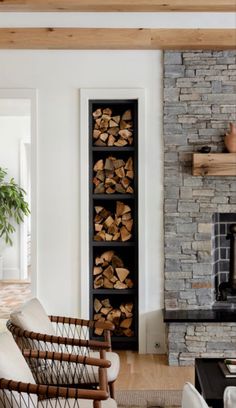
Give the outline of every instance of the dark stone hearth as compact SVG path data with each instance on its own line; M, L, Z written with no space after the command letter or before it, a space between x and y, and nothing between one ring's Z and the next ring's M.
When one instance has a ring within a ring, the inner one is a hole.
M226 322L236 322L236 306L235 309L227 310L219 310L215 309L203 310L167 310L163 312L164 320L165 323L171 323L175 322L178 323L185 322L183 323L192 322L221 322L219 323Z

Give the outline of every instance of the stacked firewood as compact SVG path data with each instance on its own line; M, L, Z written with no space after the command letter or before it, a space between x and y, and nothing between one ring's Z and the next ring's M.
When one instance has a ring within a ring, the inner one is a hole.
M126 162L121 159L117 159L114 157L110 156L104 160L101 159L96 162L93 169L96 173L94 179L93 177L93 182L95 186L94 193L96 194L107 193L105 194L122 193L122 194L129 193L133 193L134 191L132 186L131 186L134 175L133 160L131 156Z
M112 110L109 108L102 109L98 108L93 114L94 122L93 137L94 141L94 145L99 146L113 146L122 147L133 144L133 129L132 114L131 110L125 111L123 115L112 116Z
M127 205L117 200L115 214L101 206L95 206L94 228L95 232L94 239L96 241L126 241L131 240L132 236L131 232L133 227L133 221L131 213L131 208Z
M97 298L95 298L94 303L94 312L95 310L94 319L96 321L100 321L102 322L106 320L110 321L114 324L115 328L113 333L117 336L124 336L131 337L135 335L131 327L133 322L133 303L131 302L122 303L119 307L115 308L112 306L109 299L100 300ZM95 334L102 335L103 329L95 329Z
M101 256L95 258L95 265L93 269L94 281L94 288L96 289L100 288L115 289L127 289L133 287L133 282L128 276L130 273L129 269L125 268L122 259L116 255L114 251L110 250L101 254Z

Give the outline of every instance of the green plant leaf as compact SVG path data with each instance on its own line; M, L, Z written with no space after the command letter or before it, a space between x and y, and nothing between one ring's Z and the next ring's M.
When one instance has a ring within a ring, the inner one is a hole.
M10 221L14 221L18 224L24 221L24 216L29 216L30 212L28 204L25 199L26 194L25 190L20 187L15 181L12 177L9 182L5 181L5 177L7 176L7 170L0 167L0 237L4 239L7 244L12 245L12 240L10 236L15 232L15 228Z

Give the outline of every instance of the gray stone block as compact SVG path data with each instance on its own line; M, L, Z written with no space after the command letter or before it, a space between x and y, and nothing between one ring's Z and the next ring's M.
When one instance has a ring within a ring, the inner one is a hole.
M207 233L211 234L212 232L212 227L213 229L212 223L199 223L198 226L198 232L201 233Z
M165 271L167 272L178 271L182 270L180 268L180 261L179 261L175 259L170 260L172 259L167 259L165 263Z
M164 196L167 198L178 198L179 196L179 187L175 187L171 186L172 187L167 187L164 191Z
M184 71L185 67L182 65L173 65L169 64L164 66L164 73L165 77L170 78L179 78L184 76Z
M222 91L222 82L220 81L214 80L216 81L212 81L212 92L215 93L221 93Z
M164 64L166 65L170 64L171 65L177 64L176 65L182 64L182 53L180 52L170 52L166 51L164 54Z
M202 95L203 101L207 101L213 103L230 103L235 104L236 102L236 95L234 94L210 94L206 95Z
M168 104L166 103L164 107L164 112L165 114L174 115L187 113L187 104L185 103L179 103L172 105L174 104Z
M190 107L189 105L188 112L190 114L197 114L195 115L204 114L211 114L211 106L209 105L191 105Z
M182 128L181 124L171 124L173 123L169 124L169 123L164 125L164 131L165 135L171 134L169 135L176 134L181 134Z
M183 279L179 279L174 281L172 280L166 280L165 283L165 290L169 291L170 290L184 290L185 286L185 281Z
M180 213L184 212L188 213L194 212L198 212L199 210L199 203L184 201L179 201L178 206L178 210Z
M211 241L196 241L192 242L192 248L197 251L211 251Z
M216 351L227 350L234 350L235 352L235 343L227 342L220 342L219 340L216 342L209 341L207 344L207 351L218 350Z
M178 101L179 99L180 89L178 88L173 88L173 87L171 88L169 87L164 89L164 101L169 101L173 102L174 101Z
M210 251L198 251L198 253L197 258L199 262L212 262L212 257Z
M216 59L217 64L228 64L226 65L231 64L235 64L235 57L226 57L222 58L217 58L217 61Z
M184 234L182 235L189 234L194 234L197 230L197 224L195 223L183 223L181 224L177 224L177 233L180 234Z
M192 188L190 187L181 187L180 190L180 197L185 200L188 199L192 199Z
M202 276L207 276L207 275L211 276L212 272L212 265L210 264L198 263L193 265L193 277Z
M200 101L201 99L201 95L198 93L195 93L191 94L184 94L179 96L179 100L182 101L190 101L188 102L195 101Z
M207 189L204 188L200 189L193 189L193 197L199 197L204 196L213 197L214 195L214 190L212 189Z

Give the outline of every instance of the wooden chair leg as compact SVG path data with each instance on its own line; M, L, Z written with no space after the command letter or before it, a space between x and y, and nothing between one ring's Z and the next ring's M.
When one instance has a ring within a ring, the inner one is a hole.
M110 382L109 385L110 397L114 399L115 397L115 385L114 387L115 382Z

